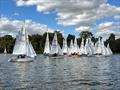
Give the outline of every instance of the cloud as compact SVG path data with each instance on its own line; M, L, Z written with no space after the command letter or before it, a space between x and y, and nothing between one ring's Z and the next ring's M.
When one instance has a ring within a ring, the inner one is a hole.
M120 20L120 15L117 15L115 16L114 17L115 20Z
M115 29L119 29L120 27L119 23L117 22L107 22L99 24L98 28L99 30L108 29L112 29L110 30Z
M89 31L93 30L90 28L92 27L86 26L82 26L80 27L75 29L76 32Z
M20 14L16 12L17 13L15 13L12 15L18 16Z
M96 36L101 36L110 35L111 33L115 34L117 32L110 30L104 30L106 29L103 30L96 33Z
M102 23L98 25L98 29L96 33L96 36L106 36L107 35L108 36L112 33L116 35L114 36L118 37L120 34L120 27L118 22L104 22L106 23Z
M120 39L120 33L119 33L115 35L115 39Z
M0 20L0 36L2 36L8 34L14 36L18 33L19 29L20 31L23 23L23 21L17 20L8 19L7 17L6 17L1 17ZM25 26L27 31L28 31L29 35L38 34L42 35L43 34L47 31L54 32L54 30L47 27L47 25L42 25L44 24L37 23L31 20L27 20L24 22L26 22Z
M94 21L101 19L99 18L112 17L113 15L120 14L120 7L113 6L109 4L106 3L107 0L17 0L16 4L18 5L16 6L30 6L35 5L37 11L45 13L46 12L53 13L54 11L57 15L57 24L59 24L65 26L90 26L96 22Z
M98 28L101 29L109 28L109 27L113 26L113 22L107 22L99 24Z

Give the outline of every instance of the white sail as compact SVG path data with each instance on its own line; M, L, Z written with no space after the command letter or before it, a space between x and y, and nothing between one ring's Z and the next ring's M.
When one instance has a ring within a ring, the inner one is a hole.
M7 52L6 47L4 50L4 54L8 53Z
M50 49L49 38L48 34L47 32L46 42L45 43L44 54L49 54L50 53Z
M31 43L29 43L28 46L27 56L34 57L36 57L37 56L35 51L34 51L33 47Z
M69 55L75 52L72 51L74 51L74 47L73 44L74 46L73 41L72 39L70 44L69 51Z
M22 28L20 32L19 30L18 36L17 34L15 45L13 50L13 54L16 55L22 55L20 54L26 55L31 57L32 55L32 57L37 55L36 54L31 44L30 42L29 44L28 35L25 29L25 28L24 24Z
M84 45L84 39L82 37L82 40L80 48L80 54L82 55L83 54L87 54L86 49Z
M92 55L92 51L89 44L88 39L86 39L85 47L87 51L88 56L89 55Z
M63 53L67 54L68 52L67 41L65 37L63 40L63 45L62 49Z
M107 46L108 54L111 55L113 54L112 50L110 48L109 43Z
M16 41L13 52L14 55L25 54L26 56L27 52L26 47L27 49L26 41L18 39L17 37L16 40Z
M93 42L92 43L91 38L89 38L89 46L91 50L92 54L94 54L95 48Z
M50 54L58 54L58 43L57 38L57 34L55 33L52 43L51 47Z
M101 43L100 37L99 39L95 46L96 51L95 54L102 54L102 50Z
M59 44L58 46L58 55L63 55L63 52Z
M107 53L107 49L105 45L104 44L103 40L101 40L101 43L102 55L107 55L108 51Z
M79 51L78 50L77 39L75 37L73 48L73 53L78 53Z

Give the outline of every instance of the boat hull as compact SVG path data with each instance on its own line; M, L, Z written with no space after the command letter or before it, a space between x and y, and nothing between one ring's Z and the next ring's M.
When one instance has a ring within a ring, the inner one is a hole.
M14 57L12 58L7 61L12 62L33 62L34 60L34 58L28 57L20 58Z

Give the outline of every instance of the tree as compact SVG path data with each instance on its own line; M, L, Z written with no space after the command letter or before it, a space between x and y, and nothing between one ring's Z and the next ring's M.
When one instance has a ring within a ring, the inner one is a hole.
M76 35L71 35L70 33L67 38L67 45L70 46L71 39L72 40L74 40L75 36Z
M109 35L111 36L107 39L110 40L115 40L115 35L113 33Z
M79 37L86 39L86 38L90 38L94 35L90 32L88 31L82 31L79 35L81 36Z

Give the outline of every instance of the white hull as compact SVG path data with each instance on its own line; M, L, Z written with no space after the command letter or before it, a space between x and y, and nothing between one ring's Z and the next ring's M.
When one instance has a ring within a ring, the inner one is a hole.
M28 57L20 58L14 57L12 58L7 61L12 62L33 62L34 60L34 58Z

